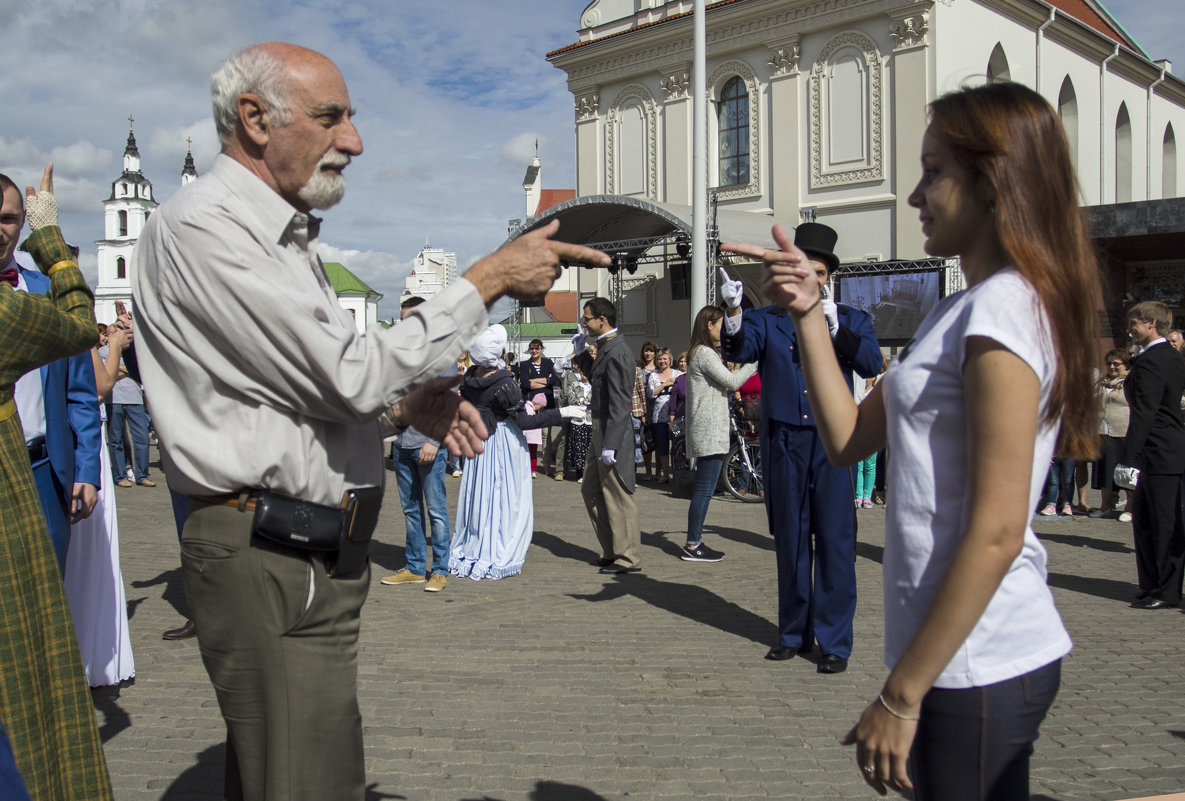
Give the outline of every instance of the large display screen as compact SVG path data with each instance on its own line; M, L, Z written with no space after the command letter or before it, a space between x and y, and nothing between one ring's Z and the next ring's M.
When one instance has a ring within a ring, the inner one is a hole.
M876 335L882 344L904 343L912 337L926 315L940 299L941 271L915 273L837 276L837 298L840 303L865 311L871 315Z

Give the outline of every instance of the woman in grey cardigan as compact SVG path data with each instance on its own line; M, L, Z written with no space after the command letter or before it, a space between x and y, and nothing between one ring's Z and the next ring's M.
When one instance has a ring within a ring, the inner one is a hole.
M724 459L729 447L728 398L758 369L756 364L745 365L733 373L723 363L719 351L723 311L717 306L704 306L697 315L692 331L686 378L687 398L685 408L686 455L695 460L695 482L688 513L687 538L681 554L683 561L719 562L725 555L702 544L702 529L708 506L717 485Z

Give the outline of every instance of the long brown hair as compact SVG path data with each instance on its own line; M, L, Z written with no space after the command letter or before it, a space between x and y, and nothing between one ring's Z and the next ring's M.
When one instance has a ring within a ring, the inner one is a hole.
M1043 421L1051 425L1062 423L1059 453L1078 458L1092 458L1097 451L1098 408L1092 392L1093 342L1099 336L1100 270L1079 203L1079 190L1061 120L1043 96L1019 84L1005 82L965 89L945 95L931 103L930 132L951 147L956 157L994 190L994 224L1009 261L1034 288L1049 318L1057 366L1048 406L1043 411Z
M693 324L687 356L689 366L694 353L698 347L705 346L716 352L716 345L708 328L710 324L722 319L724 312L719 306L707 305L698 312Z

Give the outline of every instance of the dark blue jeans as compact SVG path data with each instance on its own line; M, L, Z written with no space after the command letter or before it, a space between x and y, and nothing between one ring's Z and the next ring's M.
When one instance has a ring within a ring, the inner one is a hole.
M392 455L402 509L405 516L407 569L417 575L427 575L426 537L430 536L432 547L432 572L448 575L450 532L444 476L448 453L444 448L439 449L434 460L428 464L421 464L419 460L420 448L406 449L392 445ZM427 529L424 524L425 506L429 523Z
M124 425L125 419L131 435L134 480L138 483L148 477L149 442L148 427L148 418L143 404L118 404L113 404L111 418L108 424L108 437L111 450L113 472L116 481L125 479L127 464L124 445Z
M924 696L920 721L910 757L910 773L915 786L914 801L1012 801L1029 798L1029 762L1040 727L1057 693L1060 683L1060 659L1029 673L991 685L964 689L932 689Z
M688 511L687 535L686 544L693 547L702 541L702 529L710 501L715 492L725 456L724 454L715 454L696 458L695 480L692 496Z
M1045 502L1056 506L1060 495L1063 503L1073 504L1075 488L1074 479L1077 464L1076 460L1069 460L1055 459L1050 467L1047 479Z

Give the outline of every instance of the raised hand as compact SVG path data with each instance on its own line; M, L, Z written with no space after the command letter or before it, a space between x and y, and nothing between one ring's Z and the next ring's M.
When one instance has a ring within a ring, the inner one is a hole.
M722 298L730 309L736 309L740 307L743 299L743 285L741 281L733 279L722 266L718 268L721 281L721 287L720 292Z
M57 202L53 195L53 165L50 161L44 168L40 191L35 191L32 186L26 186L26 212L30 231L34 231L45 227L58 225L58 213Z
M762 284L763 294L773 303L798 316L812 309L820 300L818 281L806 255L794 245L792 240L778 224L772 230L774 241L778 251L742 243L723 243L720 250L749 256L763 263Z
M557 241L550 238L559 228L559 220L554 220L547 225L527 233L505 244L492 254L478 262L465 273L464 277L477 287L487 305L504 294L524 301L540 298L547 292L558 277L564 264L576 262L607 268L612 262L608 255L588 247Z

